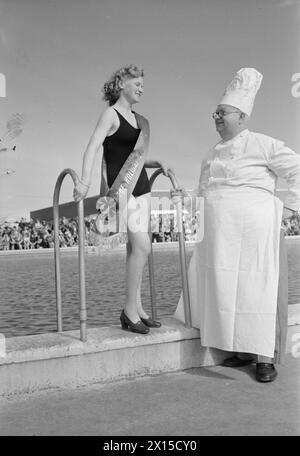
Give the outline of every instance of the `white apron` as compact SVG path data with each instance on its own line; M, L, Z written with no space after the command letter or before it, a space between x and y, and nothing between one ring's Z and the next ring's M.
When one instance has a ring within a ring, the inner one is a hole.
M207 191L205 198L204 225L204 238L202 242L197 243L190 263L188 276L191 308L192 325L200 329L201 345L215 347L223 350L257 354L270 357L274 357L279 269L279 251L280 231L283 203L270 192L252 187L225 187ZM181 296L175 315L179 320L184 321L183 301Z

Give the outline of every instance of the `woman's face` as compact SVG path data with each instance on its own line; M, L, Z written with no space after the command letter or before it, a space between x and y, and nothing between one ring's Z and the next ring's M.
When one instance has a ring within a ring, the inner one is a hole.
M138 77L136 78L130 78L126 79L120 83L120 86L122 90L122 94L130 104L138 103L143 92L143 77Z

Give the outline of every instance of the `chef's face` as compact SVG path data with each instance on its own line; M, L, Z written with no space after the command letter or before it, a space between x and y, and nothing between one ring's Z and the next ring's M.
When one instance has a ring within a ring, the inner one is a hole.
M215 123L216 129L222 138L223 139L228 139L235 136L241 129L243 125L244 121L244 114L238 109L230 105L220 104L217 108L213 116Z

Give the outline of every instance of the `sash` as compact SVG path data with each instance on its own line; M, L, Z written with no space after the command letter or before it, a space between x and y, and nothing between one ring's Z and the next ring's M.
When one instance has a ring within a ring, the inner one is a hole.
M118 210L121 201L126 206L135 187L145 162L145 158L149 147L150 131L148 119L136 113L137 124L141 131L134 149L129 155L110 188L108 187L107 178L107 167L105 158L103 153L101 169L101 177L100 196L96 203L96 207L98 214L94 224L94 231L98 234L105 237L110 236L118 232L120 224Z

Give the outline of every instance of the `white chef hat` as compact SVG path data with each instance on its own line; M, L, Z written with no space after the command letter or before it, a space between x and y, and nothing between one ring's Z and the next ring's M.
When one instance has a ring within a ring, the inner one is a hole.
M223 96L218 104L226 104L230 105L239 109L243 112L250 116L253 107L254 101L256 94L260 87L262 81L263 75L253 68L241 68L236 74L233 79L227 87L225 91Z

